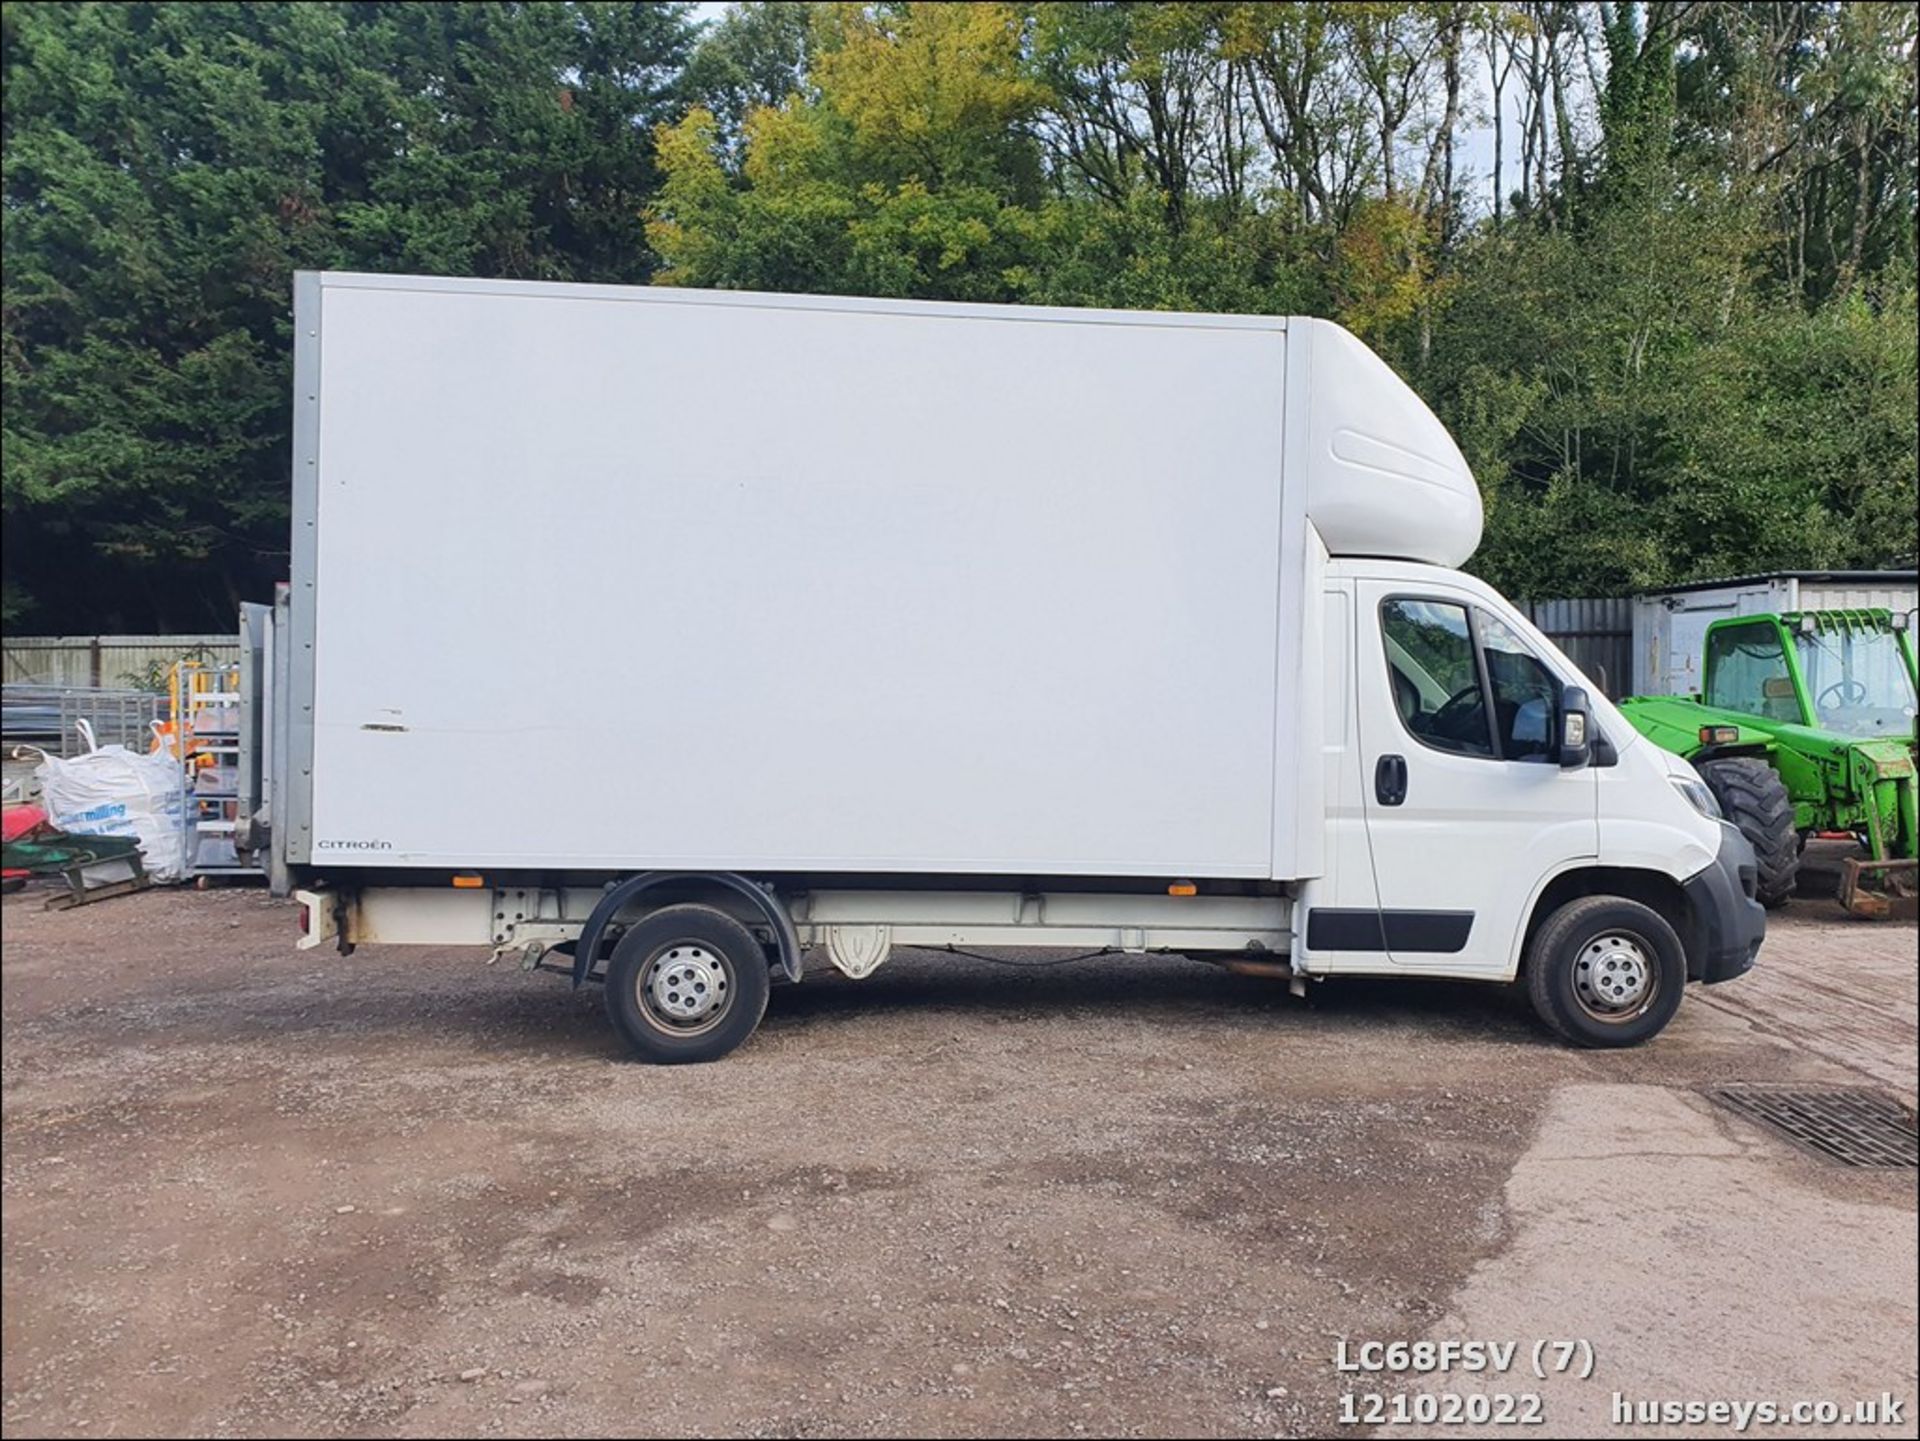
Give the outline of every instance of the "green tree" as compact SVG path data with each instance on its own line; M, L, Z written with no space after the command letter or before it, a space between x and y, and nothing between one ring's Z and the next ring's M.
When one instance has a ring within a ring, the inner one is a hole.
M1038 149L1022 126L1046 95L1022 67L1019 15L1007 6L914 3L892 7L821 5L813 10L810 89L745 112L737 145L729 145L724 121L701 106L657 137L665 183L649 217L648 236L668 267L660 278L668 283L977 300L1015 300L1032 252L1039 187Z
M225 628L239 599L264 597L286 566L291 271L304 267L644 281L652 270L637 214L656 182L650 126L674 114L674 87L692 35L682 6L538 4L39 3L4 10L4 417L5 618L70 628Z
M736 154L750 110L776 106L808 87L808 60L812 50L813 17L809 5L786 0L749 0L732 6L701 37L688 62L682 86L689 103L714 115L714 139L728 155Z
M1475 566L1517 595L1603 593L1764 566L1876 564L1916 549L1916 22L1911 4L1377 0L1282 5L1129 0L735 5L698 38L680 6L624 4L329 4L42 4L5 10L5 500L8 614L85 625L221 624L237 594L259 595L283 566L288 271L329 266L1035 303L1331 315L1361 333L1424 394L1459 436L1487 499L1487 536ZM1473 176L1459 138L1475 114L1492 121L1499 176Z

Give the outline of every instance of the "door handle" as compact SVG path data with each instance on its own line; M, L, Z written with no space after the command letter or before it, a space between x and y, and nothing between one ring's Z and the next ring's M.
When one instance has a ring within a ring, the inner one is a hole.
M1376 765L1375 776L1376 797L1381 804L1387 806L1397 806L1403 803L1407 795L1408 775L1405 758L1398 754L1381 755Z

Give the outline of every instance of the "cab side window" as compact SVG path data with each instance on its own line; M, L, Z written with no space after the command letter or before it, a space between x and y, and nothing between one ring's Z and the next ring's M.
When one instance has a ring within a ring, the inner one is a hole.
M1494 699L1494 715L1504 760L1541 761L1558 759L1557 748L1552 744L1560 687L1555 677L1508 626L1493 614L1477 612L1481 640Z
M1561 687L1558 679L1509 625L1485 610L1437 600L1398 598L1384 602L1380 613L1394 703L1407 730L1424 745L1452 753L1514 761L1557 762L1556 719Z
M1706 698L1707 704L1740 713L1787 721L1802 720L1790 671L1778 630L1770 621L1715 629L1709 638L1707 650L1708 681Z
M1419 599L1393 599L1382 605L1383 636L1395 702L1406 728L1424 745L1460 754L1490 757L1495 755L1468 612L1464 605Z

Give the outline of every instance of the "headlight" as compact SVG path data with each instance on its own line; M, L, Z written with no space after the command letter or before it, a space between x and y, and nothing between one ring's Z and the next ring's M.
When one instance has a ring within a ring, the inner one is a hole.
M1669 779L1673 785L1702 815L1715 820L1723 819L1723 812L1714 794L1704 781L1696 776L1670 775Z

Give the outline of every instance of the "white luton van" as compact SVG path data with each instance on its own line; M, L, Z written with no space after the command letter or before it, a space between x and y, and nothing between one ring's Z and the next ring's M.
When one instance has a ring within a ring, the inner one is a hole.
M1460 567L1480 540L1482 504L1460 451L1415 394L1353 336L1323 320L1054 309L306 272L297 277L292 570L273 613L245 617L253 706L243 840L300 903L305 945L470 945L603 986L610 1017L638 1056L657 1062L713 1060L753 1033L776 974L798 983L807 953L857 979L901 946L1169 951L1306 986L1327 977L1388 974L1524 983L1543 1022L1576 1044L1629 1046L1666 1025L1688 980L1720 982L1748 969L1764 934L1751 854L1688 765L1644 741L1515 608Z

